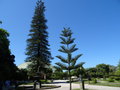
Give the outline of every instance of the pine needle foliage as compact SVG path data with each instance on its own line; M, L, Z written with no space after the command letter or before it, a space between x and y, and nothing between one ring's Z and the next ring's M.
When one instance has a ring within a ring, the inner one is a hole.
M31 74L34 75L37 73L35 72L44 72L44 70L45 66L50 64L51 54L49 49L48 38L48 33L46 29L47 29L47 25L46 24L47 20L45 18L45 13L44 15L45 9L44 2L41 1L43 0L38 0L36 4L34 15L32 19L31 29L30 30L29 39L27 39L27 44L26 53L27 57L26 61L32 62L31 63L29 67Z
M63 32L62 30L61 38L60 36L62 46L59 47L61 48L57 51L59 51L63 53L67 54L67 58L62 57L61 55L57 56L56 57L61 60L61 62L57 62L56 65L58 65L54 67L58 68L62 68L63 70L67 70L69 75L70 83L70 90L72 89L71 84L71 71L80 67L85 63L83 62L82 62L78 64L76 64L77 60L83 55L81 54L77 55L74 57L73 58L72 53L78 50L78 48L76 48L76 44L74 44L74 42L75 38L72 38L72 34L73 34L71 30L69 29L71 28L64 28Z

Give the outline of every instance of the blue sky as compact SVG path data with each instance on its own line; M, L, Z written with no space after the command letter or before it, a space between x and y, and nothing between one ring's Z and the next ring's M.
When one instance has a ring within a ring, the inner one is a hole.
M70 27L74 34L72 36L76 38L75 43L76 43L79 50L74 53L74 55L77 54L82 53L83 55L79 60L79 62L86 62L84 66L87 67L93 67L98 64L102 63L114 65L117 65L120 58L120 1L118 0L44 0L45 2L46 10L45 15L47 20L48 20L47 24L48 28L47 30L49 33L49 42L51 50L52 55L54 58L54 60L52 60L52 64L53 64L58 61L60 61L54 56L61 54L58 50L60 46L60 41L59 37L62 29L63 31L63 27ZM10 34L9 41L10 39L10 47L11 51L16 57L16 62L14 62L18 65L23 63L26 57L25 53L26 45L27 45L26 41L28 37L31 22L34 12L35 5L37 0L0 0L0 18L3 22L3 23L0 27L6 29Z

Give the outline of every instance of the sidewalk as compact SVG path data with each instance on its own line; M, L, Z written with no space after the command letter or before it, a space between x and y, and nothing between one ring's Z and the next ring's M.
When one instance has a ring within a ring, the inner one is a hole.
M54 83L50 84L42 84L43 86L46 85L55 85L59 87L57 88L43 87L41 87L43 88L39 90L69 90L69 84L68 82L67 84L65 80L55 80ZM93 85L85 84L85 88L87 89L98 90L120 90L120 87L113 87L105 86L101 86ZM72 83L72 89L75 89L80 88L80 84L76 84ZM34 85L24 85L24 87L31 86L31 87Z

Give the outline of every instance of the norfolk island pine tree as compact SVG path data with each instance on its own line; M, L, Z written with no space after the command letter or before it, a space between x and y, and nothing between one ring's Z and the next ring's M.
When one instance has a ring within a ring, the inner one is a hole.
M27 39L27 43L26 54L28 56L26 60L27 61L31 62L32 63L28 66L31 76L35 76L36 74L45 73L45 68L46 70L45 66L48 65L50 65L51 54L49 50L48 37L48 33L46 29L47 29L47 25L46 24L47 20L45 18L45 14L44 16L45 9L44 2L41 1L43 0L38 0L36 4L38 5L35 8L34 17L33 15L32 21L29 37L29 39ZM41 82L40 85L41 87Z
M62 56L61 55L57 56L56 57L61 60L61 62L57 62L55 68L62 68L63 70L67 70L68 72L70 84L70 90L72 90L71 79L71 70L73 70L81 67L82 65L83 67L84 62L82 62L78 64L76 64L77 60L83 55L81 54L79 54L74 57L72 57L72 53L76 51L77 50L79 49L77 47L76 49L76 44L73 44L75 39L76 38L72 38L72 34L73 34L71 30L69 29L71 28L64 28L63 32L62 30L61 38L60 36L62 46L61 47L58 51L62 52L63 53L67 54L67 58L65 58Z

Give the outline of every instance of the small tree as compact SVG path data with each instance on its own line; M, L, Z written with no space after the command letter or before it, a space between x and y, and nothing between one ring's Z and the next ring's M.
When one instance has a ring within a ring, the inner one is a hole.
M63 53L67 54L67 58L62 57L61 55L57 56L56 57L62 61L55 64L57 65L56 68L62 68L63 70L67 70L68 72L70 84L70 90L72 89L71 82L71 70L81 67L84 63L83 62L78 64L76 64L76 60L77 62L78 58L82 56L82 54L80 54L74 57L72 57L72 53L76 51L77 50L79 49L77 47L76 49L76 44L73 44L75 39L76 38L72 38L72 34L73 34L70 29L71 28L64 28L64 30L62 32L60 39L62 40L61 43L63 46L61 46L61 47L58 51L62 52ZM74 45L71 45L72 44Z
M54 72L53 71L53 75L52 78L55 79L63 79L63 75L64 73L62 69L60 68L56 68Z
M115 73L116 75L120 75L120 59L119 61L116 72Z
M106 79L106 76L109 76L109 65L105 64L98 64L97 66L96 64L97 74L100 75L105 79Z

